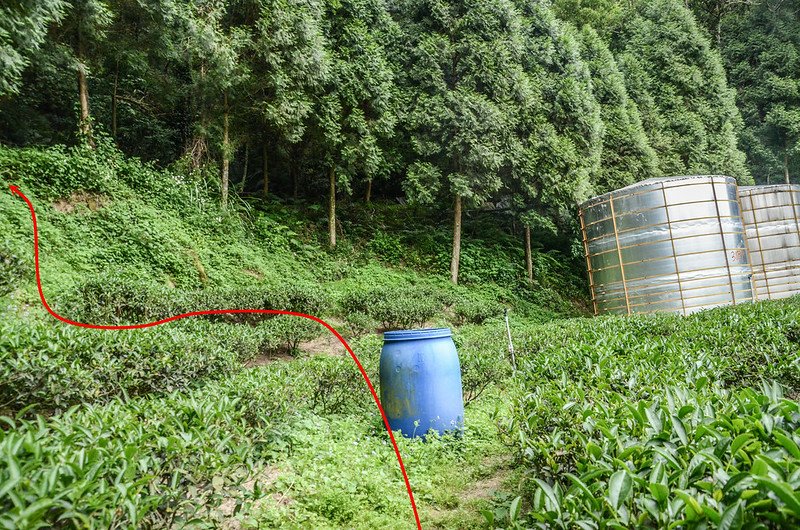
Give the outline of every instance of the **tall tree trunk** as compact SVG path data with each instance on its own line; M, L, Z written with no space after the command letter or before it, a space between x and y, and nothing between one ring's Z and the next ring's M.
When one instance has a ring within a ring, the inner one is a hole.
M293 190L293 199L296 200L299 198L299 181L298 172L295 161L291 161L290 171L292 180Z
M264 175L264 186L263 193L265 200L269 195L269 148L265 139L261 147L261 152L262 162L261 171Z
M111 107L111 128L112 136L116 141L117 137L117 116L118 100L117 95L118 87L119 67L119 63L117 60L115 67L115 73L112 96Z
M372 186L372 179L368 179L367 184L365 199L366 204L371 202Z
M78 62L77 73L80 105L81 109L80 116L80 129L82 134L90 146L94 148L94 142L92 136L90 116L88 87L88 83L86 75L86 68L84 62L84 46L82 34L79 28L78 35Z
M242 189L244 189L244 185L246 184L248 175L249 165L249 142L245 142L245 149L243 166L242 177Z
M533 264L532 259L531 236L531 230L529 225L526 225L524 233L525 237L525 250L526 266L528 278L528 282L532 284L533 282Z
M201 95L202 88L205 84L206 70L206 63L201 61L199 70L200 74L200 81L193 87L191 104L194 112L199 113L199 125L195 124L194 131L186 150L189 157L192 170L199 170L205 162L208 150L207 141L207 125L208 121L206 104L204 99Z
M336 196L336 189L335 170L332 166L329 171L329 183L330 187L329 194L329 210L328 214L329 226L329 243L331 248L336 247L336 223L335 218Z
M222 163L221 188L222 204L223 208L227 208L229 185L230 146L229 143L229 122L228 99L226 92L224 96L222 152Z
M461 245L462 213L462 197L456 194L454 208L454 217L453 240L452 255L450 271L451 271L451 279L452 283L457 284L458 280L460 257Z
M789 171L788 148L787 148L784 153L784 171L785 183L787 184L791 184Z

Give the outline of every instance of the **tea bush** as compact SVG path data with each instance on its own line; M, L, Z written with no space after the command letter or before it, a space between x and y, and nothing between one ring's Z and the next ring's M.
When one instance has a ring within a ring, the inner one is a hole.
M691 316L607 317L515 329L521 366L513 380L512 415L499 419L500 430L532 473L522 504L518 500L503 513L512 514L511 527L654 527L715 525L728 528L764 525L795 526L800 520L800 406L783 395L784 388L793 393L800 387L800 352L796 340L796 325L800 311L800 299L716 309ZM498 526L494 512L486 512L487 521Z
M193 386L210 377L219 377L239 371L243 362L262 352L280 346L275 333L266 323L255 326L216 324L200 321L183 321L145 330L111 331L81 329L29 314L23 318L6 314L0 324L0 409L9 413L34 405L38 411L63 410L77 403L104 403L120 395L134 396L152 393L162 393Z
M614 391L598 394L589 387L564 380L557 391L527 398L532 402L547 400L535 409L528 407L529 414L542 413L546 407L559 423L547 426L548 433L537 426L537 441L525 445L524 460L537 470L531 489L529 522L540 526L589 527L609 526L636 527L713 524L723 527L741 527L759 523L793 527L800 519L800 497L798 479L800 475L800 405L784 398L778 386L767 386L760 392L749 388L732 392L699 380L694 387L666 386L655 399L632 399Z
M491 325L483 326L465 326L456 331L453 335L453 339L457 347L461 369L462 386L464 403L468 404L479 397L490 387L501 383L511 375L511 364L507 347L506 333L502 321L495 321Z
M441 301L436 297L433 289L426 287L406 286L408 287L373 287L355 288L344 293L340 300L341 311L346 315L355 315L359 322L363 322L365 316L374 321L381 323L385 329L407 329L415 326L422 327L436 315L442 314L444 308Z
M13 290L18 286L18 282L30 276L30 264L11 249L8 242L0 242L0 296L7 294Z
M279 315L269 321L265 326L270 332L274 338L275 342L285 348L286 351L292 355L297 355L299 352L299 343L310 340L320 335L323 329L321 325L316 322L304 318L291 315Z
M107 275L99 275L84 282L73 291L59 298L57 304L63 312L85 322L118 324L144 322L161 319L186 312L223 309L272 309L293 311L314 315L324 314L329 306L324 289L307 283L258 285L228 289L212 288L197 290L180 290L153 283L134 276L127 276L114 273ZM202 318L215 321L255 323L272 317L272 315L239 313L223 315L209 315Z
M9 528L25 528L69 526L86 528L183 526L208 512L208 507L239 496L242 482L274 455L286 453L286 443L276 426L293 409L293 378L283 370L253 372L187 393L174 393L161 398L115 401L103 406L86 405L49 419L38 417L32 421L2 417L5 427L0 436L0 484L0 525Z
M453 305L452 309L459 323L481 324L488 319L501 316L503 312L503 305L498 302L496 296L489 292L477 290L463 294Z

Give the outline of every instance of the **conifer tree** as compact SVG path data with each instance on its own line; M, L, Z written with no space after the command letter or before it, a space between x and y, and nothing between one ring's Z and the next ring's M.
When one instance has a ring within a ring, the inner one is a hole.
M327 4L326 33L331 60L331 72L316 109L319 137L328 179L328 206L329 243L332 248L336 246L336 200L337 184L349 191L352 180L360 176L369 181L388 174L390 162L386 152L388 141L393 137L397 120L397 103L394 75L387 60L385 45L387 37L396 33L396 25L389 15L382 0L337 0Z
M593 92L601 107L601 118L604 126L600 166L593 179L594 193L601 193L620 188L637 181L656 176L658 161L655 151L651 147L643 128L636 103L628 96L622 75L610 50L594 30L589 26L584 26L581 32L581 54L588 67L592 77Z
M58 26L51 27L51 39L48 40L41 59L64 69L74 70L77 83L77 93L80 110L78 123L81 136L91 146L95 145L92 134L92 118L90 108L90 93L89 86L90 70L100 66L101 62L99 58L103 53L108 28L113 18L113 12L107 3L101 0L75 0L70 3L63 19Z
M722 173L737 177L741 183L752 182L744 157L737 145L737 136L742 126L741 116L735 104L735 91L728 86L720 56L700 29L690 10L678 0L656 0L638 3L630 21L621 28L614 41L619 53L618 61L625 76L628 91L639 107L644 127L652 146L659 155L659 172L664 175Z
M524 226L526 262L530 281L532 277L531 226L556 230L556 221L571 216L576 202L590 196L593 177L598 172L601 159L603 126L600 117L600 106L594 95L589 70L581 58L578 40L565 24L557 20L550 9L540 1L518 2L522 32L521 62L523 84L516 110L510 113L514 118L510 153L505 174L507 187L511 194L513 206Z
M445 2L429 0L404 0L395 6L404 32L404 82L409 94L409 123L412 157L403 186L410 199L422 202L432 202L440 196L453 205L453 240L450 271L453 284L458 282L461 247L461 228L464 205L479 205L501 188L500 170L508 159L513 115L517 111L513 99L517 93L522 74L519 58L522 30L517 12L512 5L501 0L453 0Z
M253 37L247 51L251 61L252 73L246 89L250 99L247 106L254 143L261 143L262 163L262 194L266 197L270 192L271 172L270 155L280 147L296 144L303 136L314 111L314 98L322 89L329 76L330 67L323 26L325 7L320 0L307 0L295 2L286 2L282 0L247 0L245 12L251 12L254 20Z
M731 83L738 88L738 101L745 123L743 142L756 177L760 182L780 180L788 183L800 176L800 15L800 3L796 0L787 1L765 0L744 13L730 16L725 19L722 41L722 49L730 73Z
M608 38L617 27L624 22L629 9L633 2L621 0L552 0L552 6L554 14L563 21L568 21L580 29L588 25L604 38Z
M62 19L70 5L65 0L39 0L34 2L12 2L0 6L0 97L18 93L20 88L22 72L29 65L32 58L39 50L47 37L48 28Z

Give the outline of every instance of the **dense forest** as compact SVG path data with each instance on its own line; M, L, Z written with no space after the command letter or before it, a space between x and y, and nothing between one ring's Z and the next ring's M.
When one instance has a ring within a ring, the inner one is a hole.
M458 280L461 220L464 211L487 208L505 211L524 232L530 258L531 231L573 235L575 202L652 176L716 173L734 176L742 183L791 181L800 169L800 3L790 0L700 0L696 1L536 0L445 1L319 0L118 0L48 0L7 2L0 10L0 142L12 146L113 143L124 153L158 165L195 173L218 191L222 205L242 195L326 203L330 246L336 245L336 197L366 201L397 198L454 211L451 276Z

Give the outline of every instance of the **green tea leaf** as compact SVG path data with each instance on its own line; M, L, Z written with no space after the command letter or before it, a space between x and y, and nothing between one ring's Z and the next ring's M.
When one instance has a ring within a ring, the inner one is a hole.
M681 419L677 416L673 415L672 417L673 427L677 435L683 444L684 445L688 445L689 442L685 427Z
M612 475L609 481L608 493L608 497L611 504L617 511L631 493L633 483L631 478L627 471L623 470L619 470Z
M737 436L731 443L731 453L734 457L741 448L755 437L749 433L744 433Z
M742 528L744 521L743 508L743 504L741 501L737 501L736 503L726 508L722 515L721 519L719 523L718 530L737 530Z
M773 434L778 441L787 451L791 455L795 458L800 459L800 449L796 443L788 436L783 433L779 430L775 430Z
M800 517L800 493L794 491L790 485L784 482L775 480L765 477L756 477L756 482L760 485L772 491L786 506L794 515Z

